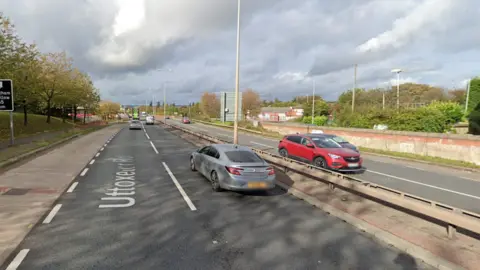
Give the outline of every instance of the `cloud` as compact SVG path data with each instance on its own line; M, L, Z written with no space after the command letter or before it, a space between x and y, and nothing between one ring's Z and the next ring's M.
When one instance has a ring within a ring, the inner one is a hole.
M359 87L375 87L394 78L391 68L401 68L406 71L401 76L421 82L451 87L453 81L459 83L464 79L480 73L480 36L475 34L479 26L480 7L477 0L354 0L332 1L302 0L242 0L241 18L240 89L252 88L267 98L291 99L294 95L311 93L313 78L316 82L317 90L327 99L335 99L341 92L353 87L353 65L358 64L357 83ZM199 100L203 91L233 90L235 85L236 35L236 1L203 0L199 1L183 0L82 0L0 0L0 9L13 20L20 35L29 41L35 41L42 51L65 50L74 57L76 65L91 74L103 97L129 104L163 96L162 84L169 80L167 100L178 103ZM160 68L172 68L172 74L155 70Z

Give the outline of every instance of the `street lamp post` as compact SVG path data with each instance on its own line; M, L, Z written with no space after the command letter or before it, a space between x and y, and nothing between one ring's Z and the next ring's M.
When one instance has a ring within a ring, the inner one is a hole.
M237 0L238 7L237 10L237 32L236 53L236 68L235 89L235 97L234 118L234 129L233 142L234 144L238 144L238 127L239 105L239 72L240 50L240 26L241 4L241 0Z
M315 80L313 80L313 84L312 91L313 92L312 97L312 122L311 120L312 125L314 124L314 120L315 106L315 89L316 87Z
M164 82L163 87L164 103L164 124L166 124L166 82ZM173 70L169 68L165 69L155 69L158 71L162 71L173 72Z
M396 73L397 75L397 105L396 103L397 107L397 110L399 110L400 104L400 97L399 99L400 93L400 87L399 89L400 83L400 73L403 71L400 69L395 69L391 70L392 73Z
M466 98L465 105L465 109L464 113L466 114L468 111L468 107L470 92L471 83L471 79L470 79L467 85Z

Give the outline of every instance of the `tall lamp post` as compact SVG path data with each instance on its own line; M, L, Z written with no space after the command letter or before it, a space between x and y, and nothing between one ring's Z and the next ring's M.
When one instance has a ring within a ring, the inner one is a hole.
M400 107L400 97L399 99L400 91L400 87L399 89L400 83L400 74L402 71L402 69L395 69L391 70L392 73L396 73L397 75L397 102L396 106L398 111Z
M233 142L234 144L238 144L238 127L239 105L239 71L240 49L240 26L241 4L241 0L237 0L238 7L237 10L237 33L236 54L236 68L235 89L235 96L234 117L234 129Z
M163 87L164 104L164 124L166 124L166 82L164 82ZM157 71L162 71L173 72L173 70L169 68L165 69L157 69Z

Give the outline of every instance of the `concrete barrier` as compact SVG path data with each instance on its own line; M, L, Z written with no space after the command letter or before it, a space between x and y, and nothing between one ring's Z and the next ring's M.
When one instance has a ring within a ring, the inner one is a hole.
M262 122L263 128L283 134L302 133L310 133L312 129L321 130L325 133L341 136L357 146L375 149L416 154L419 155L437 157L468 162L480 165L480 136L469 135L465 134L447 134L416 132L396 131L385 131L369 129L344 128L324 127L316 127L295 123L280 123Z

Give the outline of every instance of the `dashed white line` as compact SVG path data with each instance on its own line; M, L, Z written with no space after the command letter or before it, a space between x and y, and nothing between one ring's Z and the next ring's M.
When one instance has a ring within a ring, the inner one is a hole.
M85 176L89 169L90 168L86 168L81 172L80 176Z
M78 184L78 182L76 182L72 183L72 184L67 191L67 193L72 193Z
M263 146L271 148L275 147L274 146L268 145L265 144L252 141L249 142L251 143Z
M89 164L92 165L95 161L95 159L92 159Z
M146 137L150 140L150 139L149 135L145 132Z
M172 172L165 162L162 162L162 163L166 170L169 175L184 199L192 211L196 211L197 210L195 206L190 199Z
M406 165L404 166L406 167L418 170L423 171L427 171L424 169L412 166Z
M100 153L98 153L94 156L96 157L99 157Z
M104 147L103 147L99 150L102 151L104 150Z
M62 204L57 204L50 212L46 218L44 219L43 224L47 224L51 222L62 206Z
M19 252L16 256L11 262L6 269L7 270L16 270L20 265L27 255L30 250L28 249L23 249L19 251Z
M150 143L152 147L156 153L156 154L160 154L159 153L152 141L150 141Z
M380 175L389 177L403 181L412 183L428 187L444 191L452 193L459 195L468 197L480 200L480 197L469 194L464 193L439 187L423 183L407 179L379 172L368 170L367 171L369 172Z

